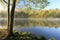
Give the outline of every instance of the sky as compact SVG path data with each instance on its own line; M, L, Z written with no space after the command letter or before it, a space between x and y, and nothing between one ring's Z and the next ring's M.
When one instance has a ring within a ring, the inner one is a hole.
M51 3L44 9L56 9L56 8L60 9L60 0L47 0Z
M47 0L51 3L46 7L44 8L48 10L51 9L57 9L55 8L60 9L60 0ZM0 9L1 11L2 7L0 4ZM20 3L23 4L23 2Z

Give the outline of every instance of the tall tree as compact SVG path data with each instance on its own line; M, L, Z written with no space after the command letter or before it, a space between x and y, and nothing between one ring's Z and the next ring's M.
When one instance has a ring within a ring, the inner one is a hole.
M13 33L13 27L14 15L15 8L16 2L16 0L14 0L12 1L12 5L11 12L10 11L10 0L7 1L9 2L7 2L4 0L4 2L8 4L8 35L11 35L12 37Z
M13 35L13 27L14 15L15 10L16 0L13 0L11 12L11 18L10 29L10 34Z
M9 29L9 35L13 35L13 21L14 21L14 11L15 11L15 7L17 3L15 3L20 1L21 2L21 1L24 1L24 5L28 9L30 8L30 9L33 9L33 7L37 8L36 7L42 9L45 8L49 3L48 0L8 0L8 2L6 0L3 0L6 3L8 4L8 29ZM11 8L11 12L10 12L10 4L12 2L12 8ZM10 16L10 13L11 13L11 16ZM33 4L31 5L31 3ZM34 6L32 7L32 6ZM2 1L2 0L1 0Z
M8 0L8 34L10 34L10 0Z
M15 8L16 2L16 0L13 0L12 3L11 5L11 1L12 0L5 1L7 0L4 0L2 1L2 0L0 1L3 3L3 1L5 2L7 5L8 3L8 36L12 35L11 36L13 35L13 27L14 15ZM11 11L10 13L10 5L12 6ZM18 1L17 0L17 2L18 2Z

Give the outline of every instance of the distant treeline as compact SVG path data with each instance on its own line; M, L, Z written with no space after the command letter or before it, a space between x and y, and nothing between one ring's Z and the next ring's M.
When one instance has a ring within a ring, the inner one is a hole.
M15 18L60 18L60 10L54 9L56 10L19 10L15 11ZM0 12L0 17L7 17L7 12Z
M15 18L60 18L60 10L19 10L21 9L15 11ZM42 20L38 20L40 21L36 20L37 21L32 20L14 20L14 26L20 26L18 27L27 26L47 26L51 27L54 26L55 27L60 26L60 21L54 21ZM7 16L7 12L1 11L0 14L0 18L6 18ZM7 24L7 20L0 20L0 25L4 26L5 25Z
M25 11L27 10L18 11L18 13L16 10L15 17L16 18L60 18L60 10L56 10L58 9L54 10L29 10Z

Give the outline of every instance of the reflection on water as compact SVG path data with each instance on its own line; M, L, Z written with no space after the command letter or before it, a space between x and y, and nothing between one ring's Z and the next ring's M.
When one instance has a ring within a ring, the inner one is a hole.
M44 20L15 20L15 26L21 25L22 26L47 26L52 27L52 26L56 27L60 26L60 21L56 21Z
M18 31L26 31L26 32L31 32L32 34L44 35L48 40L49 38L55 38L56 40L60 40L60 28L59 27L60 26L60 19L59 20L56 19L55 20L54 19L52 20L52 19L28 19L28 20L27 19L25 20L24 19L16 19L14 20L14 26L16 26L14 27L14 30L18 30ZM2 26L5 27L7 25L7 19L0 19L0 26ZM21 28L22 26L23 28ZM50 29L49 27L51 27ZM17 26L18 26L18 27ZM24 27L23 26L24 26ZM0 27L1 28L1 27ZM16 28L15 28L16 27ZM24 28L25 27L25 28ZM56 28L55 28L56 27Z
M23 19L19 18L21 19L17 18L15 19L14 20L14 26L22 26L20 27L25 26L23 27L28 26L39 26L46 27L44 26L53 27L59 27L60 25L60 19L56 19L58 18L54 19L50 18L52 19L25 19L21 18ZM0 26L4 26L7 25L7 19L5 18L6 19L2 18L0 20Z

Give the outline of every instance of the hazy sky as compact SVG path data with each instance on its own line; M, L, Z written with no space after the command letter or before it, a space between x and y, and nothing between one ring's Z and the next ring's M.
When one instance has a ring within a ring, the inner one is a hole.
M50 2L49 6L48 6L44 9L56 9L56 8L60 9L60 0L47 0Z

